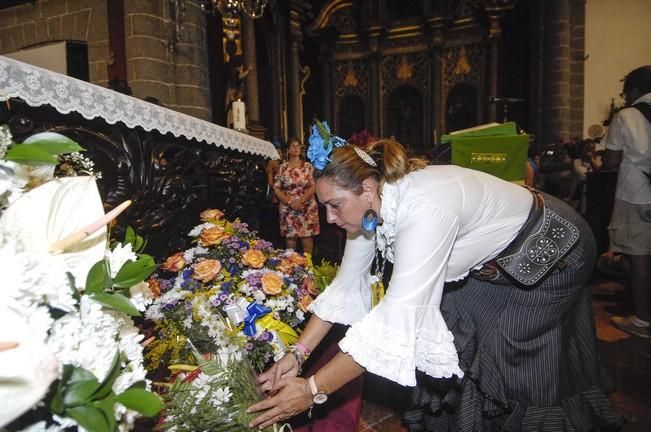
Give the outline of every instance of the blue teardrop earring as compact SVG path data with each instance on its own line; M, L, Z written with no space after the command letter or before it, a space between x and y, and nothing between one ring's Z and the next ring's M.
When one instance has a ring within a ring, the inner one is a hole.
M370 233L374 233L378 225L378 216L376 212L370 207L364 214L362 218L362 227L365 232Z

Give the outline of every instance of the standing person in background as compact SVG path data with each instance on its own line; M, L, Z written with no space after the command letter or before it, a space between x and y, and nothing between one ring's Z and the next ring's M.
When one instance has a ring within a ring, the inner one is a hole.
M632 71L624 78L623 93L627 107L616 113L610 125L605 141L606 152L603 169L615 169L619 170L615 196L615 203L609 227L610 245L611 252L626 254L630 257L631 271L631 284L633 299L634 314L626 317L616 316L612 317L612 324L629 333L645 338L650 338L651 308L651 137L651 119L643 113L651 111L651 65L646 65Z
M302 160L303 146L297 138L290 138L287 152L287 161L281 164L274 183L274 192L279 201L279 215L281 236L285 238L287 248L296 249L298 239L300 237L303 253L313 254L313 237L319 234L320 230L318 211L318 207L315 196L315 182L313 176L313 167L309 162Z

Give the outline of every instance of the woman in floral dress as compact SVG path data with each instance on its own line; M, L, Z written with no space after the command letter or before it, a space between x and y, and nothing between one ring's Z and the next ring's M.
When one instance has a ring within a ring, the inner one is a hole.
M281 165L275 178L274 191L279 201L280 235L285 238L287 248L296 249L297 239L301 239L302 248L304 253L313 254L313 237L320 233L318 207L315 196L315 182L313 176L313 166L301 158L303 147L299 140L293 137L289 142L288 153L288 160Z

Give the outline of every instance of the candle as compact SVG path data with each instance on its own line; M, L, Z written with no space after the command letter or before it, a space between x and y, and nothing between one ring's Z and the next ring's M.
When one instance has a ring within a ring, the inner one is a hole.
M76 232L69 235L63 239L52 244L49 248L49 252L54 254L63 252L66 249L91 235L98 230L112 221L128 207L132 202L131 200L127 200L103 216L98 220Z
M233 128L237 130L245 130L246 128L245 106L244 102L240 100L232 101Z

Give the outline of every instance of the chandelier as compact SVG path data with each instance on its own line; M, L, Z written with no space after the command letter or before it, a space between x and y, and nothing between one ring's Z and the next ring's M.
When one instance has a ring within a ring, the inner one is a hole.
M242 15L246 16L251 19L257 19L261 17L268 2L267 0L207 0L202 3L202 8L207 12L214 13L216 10L222 16L228 25L234 25L238 18Z

